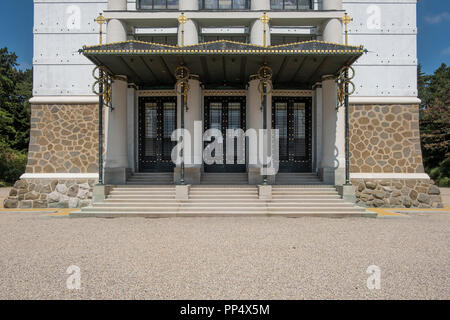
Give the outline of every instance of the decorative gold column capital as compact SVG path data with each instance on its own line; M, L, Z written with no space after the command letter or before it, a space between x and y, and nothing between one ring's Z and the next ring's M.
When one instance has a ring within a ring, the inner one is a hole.
M270 21L270 17L268 16L266 12L264 12L264 14L260 17L260 21L263 23L264 27L264 47L268 46L267 45L267 26Z
M101 12L98 17L94 20L98 25L99 23L100 28L99 35L99 42L100 46L102 44L103 32L103 23L104 25L107 21L105 17L104 17Z
M345 44L348 45L348 24L350 24L353 20L346 12L345 14L341 19L342 22L345 26Z
M184 45L184 26L187 22L189 20L185 15L184 13L181 13L178 17L177 19L181 27L181 38L182 36L181 43L182 48Z

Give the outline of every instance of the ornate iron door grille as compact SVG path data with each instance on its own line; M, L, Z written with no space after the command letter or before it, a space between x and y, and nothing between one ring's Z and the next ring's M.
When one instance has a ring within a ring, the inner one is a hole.
M205 97L204 120L204 130L212 129L212 128L221 130L223 137L223 154L224 164L219 164L209 165L205 164L204 169L205 172L224 172L233 173L246 172L246 164L237 164L237 142L235 138L234 147L235 151L234 164L226 164L226 157L227 148L226 137L226 129L242 129L245 133L246 129L246 98L238 96L231 97L214 96ZM205 142L205 146L212 142Z
M176 142L171 141L172 132L177 128L177 104L176 97L141 97L139 100L139 172L173 172L175 165L171 159L172 150L175 146Z
M311 116L311 98L297 97L272 97L272 128L279 129L279 146L280 172L311 172L312 168L312 152L311 125L312 121Z

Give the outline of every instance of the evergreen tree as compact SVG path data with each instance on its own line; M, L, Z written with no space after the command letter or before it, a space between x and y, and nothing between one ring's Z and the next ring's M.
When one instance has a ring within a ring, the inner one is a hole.
M421 140L425 168L432 178L436 180L440 186L450 186L450 112L449 108L450 102L450 67L443 63L432 75L424 75L419 68L418 73L418 83L419 97L422 101L420 113L420 118Z
M12 183L19 178L25 169L26 161L26 152L28 147L30 124L30 109L29 100L32 94L32 70L28 70L22 71L17 69L17 57L15 53L10 53L7 48L0 48L0 186Z

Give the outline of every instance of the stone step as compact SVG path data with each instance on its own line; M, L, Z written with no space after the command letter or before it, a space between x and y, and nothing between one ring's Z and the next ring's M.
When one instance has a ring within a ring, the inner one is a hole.
M153 172L155 173L149 172L136 172L138 173L133 173L132 176L173 176L173 173L171 172Z
M272 199L284 199L288 198L295 199L300 198L304 196L339 196L337 192L321 192L305 191L305 192L289 194L281 193L280 194L276 193L272 194Z
M217 211L213 213L209 212L186 212L170 211L162 213L157 213L134 211L122 211L112 212L108 210L98 211L94 212L90 211L79 211L70 213L70 217L86 217L109 218L127 217L129 218L133 217L154 218L169 218L208 217L286 217L290 218L311 217L337 218L356 217L363 217L374 218L376 217L376 213L362 211L356 212L337 212L333 211L301 212L267 212L263 213L242 211L228 212L221 212Z
M233 180L223 179L219 179L217 180L203 180L201 181L201 185L222 185L226 184L231 185L238 185L242 186L249 185L247 181L248 180L243 181Z
M112 189L115 190L123 190L121 189L130 190L148 189L151 190L155 189L162 190L175 190L175 186L167 185L139 185L131 186L125 185L121 185L119 186L113 186Z
M318 192L325 191L336 191L336 189L335 188L325 187L315 187L311 188L307 186L303 186L305 187L297 188L272 188L272 193L291 193L307 191L314 191Z
M338 205L342 203L342 199L337 197L335 198L316 198L294 199L273 199L268 201L268 203L294 203L300 205L307 203L311 203L328 204ZM110 203L132 202L135 203L146 203L151 204L160 202L161 203L167 203L167 198L155 198L139 197L135 198L125 197L110 197L105 200L105 202ZM239 200L239 203L253 203L263 201L256 198L243 198L239 199L229 198L223 198L219 199L215 198L207 199L202 198L186 200L193 203L233 203ZM173 198L172 200L177 200Z
M280 206L268 207L241 207L237 206L233 207L229 206L225 207L213 206L184 206L177 203L170 203L160 206L143 207L135 206L119 206L113 207L100 204L87 208L86 211L103 211L106 209L111 212L133 211L148 212L164 212L169 211L190 212L194 211L201 212L207 211L212 212L229 212L238 211L242 212L247 211L265 212L266 210L275 212L278 211L301 212L322 212L326 211L341 212L358 212L366 210L356 207L336 207L331 209L326 207L317 206L303 207L284 207Z
M141 185L144 183L142 182L127 182L127 185L133 186L134 185ZM151 185L151 183L148 183L148 185ZM167 185L171 183L166 183ZM159 182L158 184L160 184ZM174 184L173 182L172 184Z
M316 183L311 185L306 184L299 186L281 185L273 186L272 192L273 196L272 200L260 200L258 196L258 190L257 186L226 185L227 181L219 181L222 184L191 186L189 200L179 201L175 199L175 187L166 185L153 185L121 186L113 187L106 200L83 209L79 212L71 214L71 216L90 216L110 218L117 217L143 217L156 218L179 217L295 217L312 216L325 217L372 216L363 209L343 201L338 194L334 186L320 184Z
M128 199L132 200L143 199L162 200L173 199L175 200L175 195L163 195L153 196L143 195L145 196L139 195L120 195L114 196L116 195L110 196L110 195L105 198L107 199Z
M147 183L151 183L154 185L171 185L173 184L173 180L169 180L157 179L159 180L151 179L147 179L141 178L137 179L133 178L134 179L129 179L127 180L127 184L134 183L140 183L145 185Z
M248 202L233 203L215 202L174 202L174 206L165 202L134 202L124 201L122 202L106 202L93 204L93 207L116 207L120 208L127 207L144 208L155 207L155 208L176 206L181 208L204 207L219 209L222 208L264 208L275 209L279 208L284 210L288 209L317 208L325 208L329 209L338 208L355 208L351 203L319 203L315 202L305 203L282 203Z
M200 195L204 194L209 195L219 195L219 196L224 194L228 195L235 194L249 194L253 195L253 194L257 195L258 193L259 192L255 189L251 190L244 189L240 190L230 189L221 189L215 190L217 189L203 190L197 190L193 189L188 193L191 195Z
M220 199L226 199L224 198L230 199L234 199L239 200L245 198L258 198L258 196L257 194L251 195L242 194L236 193L238 194L224 194L220 195ZM189 199L214 199L218 199L218 196L215 194L204 194L198 195L194 194L190 194L189 197Z
M168 190L148 189L142 189L130 190L124 189L116 190L118 189L113 189L110 193L110 195L119 194L133 194L137 195L144 194L149 194L153 195L160 194L175 194L175 190Z

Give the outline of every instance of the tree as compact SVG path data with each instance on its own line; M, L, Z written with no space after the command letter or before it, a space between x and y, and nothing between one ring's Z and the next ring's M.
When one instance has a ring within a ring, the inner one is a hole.
M0 48L0 138L8 145L12 148L19 151L26 151L29 139L29 127L30 109L29 100L32 94L32 70L24 70L26 71L17 70L17 57L15 53L9 53L7 48Z
M441 186L450 184L450 174L449 170L450 166L450 112L449 108L450 102L450 67L443 63L432 75L424 75L419 66L418 73L418 83L419 97L422 101L420 113L420 123L422 148L425 168L432 178L436 180Z
M17 57L15 53L10 53L7 48L0 48L0 186L6 183L12 183L19 178L25 169L26 161L26 152L28 147L30 124L30 109L29 100L32 94L32 70L18 70Z

